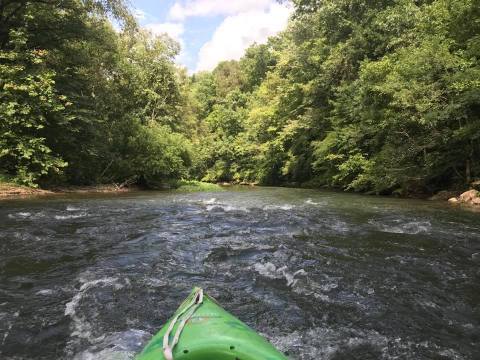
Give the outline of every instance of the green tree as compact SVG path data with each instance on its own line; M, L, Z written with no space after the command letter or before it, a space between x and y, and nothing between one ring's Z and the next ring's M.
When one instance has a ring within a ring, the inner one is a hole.
M24 32L12 30L10 43L12 50L0 50L0 57L0 124L0 166L5 172L15 176L16 181L26 185L35 186L39 177L52 173L58 173L67 165L58 154L53 153L47 145L46 132L50 123L62 119L67 122L69 118L65 111L66 107L70 105L66 97L57 93L54 87L55 72L47 68L45 64L45 57L49 54L43 50L25 50L26 39Z

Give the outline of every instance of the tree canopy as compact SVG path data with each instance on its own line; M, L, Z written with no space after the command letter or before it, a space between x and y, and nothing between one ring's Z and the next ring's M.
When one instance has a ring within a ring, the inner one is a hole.
M180 46L166 36L155 36L139 28L122 0L6 1L0 5L0 172L28 185L65 183L86 184L129 180L152 186L174 179L195 178L211 181L253 182L267 185L290 184L334 187L363 192L408 194L464 186L480 176L480 0L475 0L321 0L293 0L295 10L286 30L263 44L253 44L241 59L222 62L212 71L189 75L173 62ZM111 24L112 17L123 29L115 30Z
M476 0L434 1L392 0L375 1L335 0L311 1L293 1L296 10L287 30L264 45L253 45L238 63L243 76L234 76L244 81L231 90L231 96L220 94L215 86L230 81L217 77L222 64L211 73L216 77L207 93L212 95L201 101L209 103L210 112L198 114L212 140L203 145L207 169L202 175L209 180L235 180L268 184L306 184L380 193L399 193L432 192L443 188L464 186L480 174L480 159L479 15L480 3ZM212 117L226 126L235 118L235 131L224 137L225 130L211 124ZM233 102L241 95L245 99L239 107Z
M179 50L178 45L166 37L155 37L137 28L124 2L120 0L90 1L7 1L0 8L0 149L0 171L12 176L19 182L29 185L63 182L78 184L118 181L129 179L147 183L186 175L190 162L190 150L188 128L182 113L182 83L173 61ZM123 27L123 32L115 32L109 20L113 16Z

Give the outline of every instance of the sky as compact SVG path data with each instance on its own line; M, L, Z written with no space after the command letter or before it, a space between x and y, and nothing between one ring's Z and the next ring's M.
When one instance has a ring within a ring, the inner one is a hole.
M190 73L207 70L212 70L221 61L225 60L240 59L246 48L255 43L265 43L269 37L285 29L291 10L287 4L280 4L274 0L130 0L132 10L141 26L150 30L155 34L166 33L181 44L182 50L176 60L179 64L187 67Z

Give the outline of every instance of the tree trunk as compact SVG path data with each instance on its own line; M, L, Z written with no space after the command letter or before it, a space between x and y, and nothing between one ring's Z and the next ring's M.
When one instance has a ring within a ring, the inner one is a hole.
M466 168L465 172L466 176L466 182L469 186L470 185L472 181L471 176L471 161L472 160L468 159L466 161Z

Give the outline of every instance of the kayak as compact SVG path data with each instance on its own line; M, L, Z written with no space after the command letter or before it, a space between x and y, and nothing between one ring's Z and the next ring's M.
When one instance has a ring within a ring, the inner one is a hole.
M268 342L249 327L231 314L224 310L214 299L203 293L203 289L195 288L177 310L173 316L151 340L135 360L280 360L287 360L286 356L277 350Z

